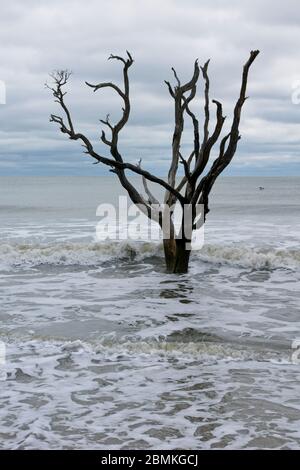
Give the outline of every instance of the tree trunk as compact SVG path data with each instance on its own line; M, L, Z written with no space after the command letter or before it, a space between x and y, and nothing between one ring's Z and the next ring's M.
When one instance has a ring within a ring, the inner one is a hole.
M164 239L164 250L166 266L168 272L180 274L181 273L187 273L189 264L190 254L190 250L186 249L187 240L181 239L173 240L175 239Z
M190 249L186 249L187 241L188 240L183 239L179 239L177 240L176 241L176 253L173 271L175 273L187 273L188 271L190 255Z
M166 267L168 272L173 272L174 265L176 256L176 241L173 239L164 239L163 242L165 259Z

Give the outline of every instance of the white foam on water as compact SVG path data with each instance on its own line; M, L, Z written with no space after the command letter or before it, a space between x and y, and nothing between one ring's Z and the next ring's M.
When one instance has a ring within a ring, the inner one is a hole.
M290 268L300 268L300 249L284 249L272 248L244 246L240 244L239 245L225 246L211 245L207 244L203 248L199 253L200 259L212 263L218 263L232 265L249 268L258 269Z
M63 242L61 243L50 243L44 244L40 243L34 244L27 243L17 244L0 244L0 256L2 269L7 269L10 267L35 266L44 264L49 265L80 265L84 266L91 265L96 265L104 261L111 259L124 258L128 259L135 257L139 259L149 256L153 256L159 252L161 247L157 245L149 243L143 243L139 244L130 242L82 243Z
M131 345L126 341L119 343L111 338L103 342L92 344L76 340L67 342L32 340L8 344L7 380L1 383L1 394L6 406L0 409L0 422L1 444L4 448L23 449L88 448L93 449L160 448L164 449L181 448L190 449L259 447L296 448L300 441L299 427L300 405L294 401L297 391L297 380L300 376L299 368L288 362L284 365L272 362L271 357L262 359L253 351L235 353L231 345L204 343L200 345L176 343L167 345L164 341L137 341Z
M86 242L31 243L0 243L0 269L7 269L11 267L34 266L45 264L50 265L80 265L84 266L91 265L98 265L105 261L119 259L130 259L143 260L150 257L163 257L163 249L160 243L126 241L122 242L109 241L100 243ZM215 264L224 264L241 267L257 269L300 268L300 250L244 246L240 244L234 244L225 246L206 244L201 250L192 252L192 259Z

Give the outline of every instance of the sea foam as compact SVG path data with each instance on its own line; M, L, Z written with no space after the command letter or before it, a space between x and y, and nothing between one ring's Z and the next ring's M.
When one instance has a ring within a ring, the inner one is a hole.
M162 243L124 241L120 242L85 243L81 242L62 242L42 244L31 243L15 244L0 244L0 269L7 270L17 267L29 267L43 265L58 266L62 265L69 266L75 265L84 266L98 266L109 260L133 260L140 261L155 257L156 258L163 257ZM281 249L266 247L253 247L239 244L225 245L218 245L206 244L201 250L192 252L194 262L201 262L257 269L300 268L300 250L292 249Z

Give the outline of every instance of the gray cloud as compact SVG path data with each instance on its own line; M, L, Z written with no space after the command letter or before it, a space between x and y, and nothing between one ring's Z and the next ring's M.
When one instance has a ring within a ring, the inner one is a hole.
M126 48L132 52L136 61L131 70L131 86L132 112L130 121L122 136L122 150L130 161L143 157L144 166L161 174L165 173L170 152L173 112L172 104L163 81L172 78L170 67L174 65L183 80L189 78L195 58L199 57L200 64L210 57L211 97L222 100L229 124L240 83L241 68L251 49L259 48L261 53L250 72L248 93L251 99L245 105L241 127L242 139L230 172L234 174L271 173L299 173L300 125L300 105L291 104L292 83L300 77L300 61L297 49L300 38L298 1L290 0L285 2L249 0L240 1L176 0L153 1L139 0L90 0L83 2L78 0L26 1L16 0L1 6L0 51L0 79L7 83L7 105L0 105L0 174L94 174L102 171L99 165L93 166L81 152L80 145L68 142L48 120L49 113L58 111L44 85L49 71L58 68L69 68L74 72L67 97L78 129L87 132L99 148L100 118L111 112L111 119L115 119L120 111L120 101L110 91L94 94L84 84L84 80L95 82L110 80L119 81L121 76L120 64L106 60L111 52L122 54ZM201 96L193 108L201 115L203 103ZM188 151L191 140L188 128L183 147Z

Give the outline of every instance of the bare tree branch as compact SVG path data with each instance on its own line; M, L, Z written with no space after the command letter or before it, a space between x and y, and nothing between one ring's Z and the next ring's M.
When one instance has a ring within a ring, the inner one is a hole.
M90 84L89 82L85 82L87 86L93 88L94 92L102 88L111 88L115 90L123 99L125 99L125 95L124 94L119 87L111 82L106 82L100 83L96 85Z
M165 84L167 85L170 95L174 98L175 98L175 95L174 90L173 90L171 85L170 82L169 82L165 80Z
M239 134L239 127L241 112L243 105L246 100L246 92L249 70L251 65L259 53L259 50L250 51L250 56L243 68L242 79L240 94L234 109L234 115L230 133L225 136L221 142L219 156L215 161L207 175L202 180L199 185L196 196L199 196L200 192L202 193L201 202L205 204L206 208L206 212L208 212L208 196L216 179L228 165L234 156L237 146L237 144L241 137ZM226 151L225 146L228 139L229 141Z
M175 69L174 68L173 66L172 69L172 70L174 74L174 76L177 82L178 87L182 86L181 85L181 84Z
M190 173L188 160L187 162L179 151L179 155L180 161L183 165L184 167L185 176L188 182L189 181L190 181L191 176Z
M195 156L195 160L197 161L199 157L200 144L199 141L199 122L195 115L190 109L189 105L186 99L185 100L185 108L187 113L191 118L193 123L194 135L194 145L193 156Z
M194 89L199 77L199 71L198 61L196 60L194 64L194 72L192 77L190 81L181 86L177 86L173 93L174 93L175 115L175 126L173 135L172 148L172 159L168 175L168 182L171 187L175 188L177 170L178 170L179 155L180 151L180 146L182 134L184 127L184 120L183 115L185 108L185 102L183 98L184 93ZM170 205L174 204L174 199L172 195L167 193L165 196L165 202ZM178 82L180 83L177 76L176 72L175 72ZM193 91L192 94L193 97Z
M204 128L204 132L202 146L203 148L206 143L208 138L209 133L208 128L210 115L209 110L209 78L207 72L208 67L210 60L210 58L204 65L201 69L203 77L205 81L205 92L204 90L205 102L204 109L205 115Z
M160 205L160 203L159 202L151 192L148 186L147 180L143 175L142 177L143 185L145 192L148 197L148 198L150 205L156 204L154 205ZM137 166L141 168L142 159L140 159Z
M109 119L109 115L108 113L105 120L100 119L100 122L108 126L111 130L112 131L113 131L113 127L110 122Z
M179 183L176 188L176 190L180 192L184 186L185 186L188 181L187 177L184 175ZM187 161L188 167L190 170L190 166L192 161L194 157L194 152L193 150L189 157Z
M134 187L125 176L125 170L128 169L135 173L143 176L147 179L160 185L170 192L179 200L182 205L185 201L183 196L166 182L162 179L157 177L133 164L123 162L123 160L118 150L118 134L128 120L130 110L129 95L128 69L133 62L132 58L129 54L128 59L125 64L123 71L124 75L124 85L125 89L124 98L124 102L125 106L122 117L116 125L112 127L112 141L107 140L104 132L102 132L102 139L110 148L112 159L100 155L95 151L91 142L86 136L81 133L76 133L71 118L70 113L65 103L64 98L65 94L62 90L62 87L67 84L70 74L68 71L59 71L51 75L54 82L53 87L47 86L52 92L57 101L65 112L68 124L65 123L62 117L55 115L51 115L50 121L59 124L61 132L68 134L71 140L81 140L86 148L86 153L96 159L97 161L109 166L116 172L122 185L127 191L134 203L142 204L146 205L145 201Z
M203 172L208 162L211 150L214 145L217 141L220 135L225 119L222 113L222 104L215 100L211 100L217 106L216 117L217 119L215 128L213 133L202 147L195 169L192 175L192 179L196 184L197 179Z

